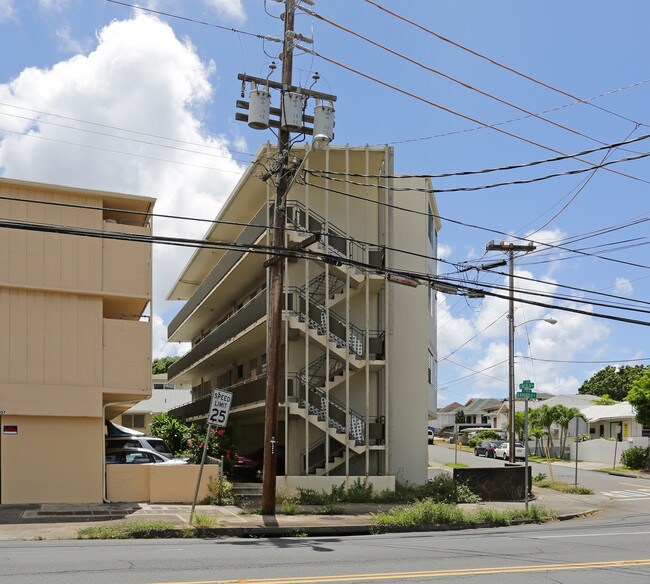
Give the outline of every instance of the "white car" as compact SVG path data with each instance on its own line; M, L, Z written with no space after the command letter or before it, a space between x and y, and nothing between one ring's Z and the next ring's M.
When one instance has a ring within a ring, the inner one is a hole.
M428 430L428 444L433 444L434 442L434 430L430 428Z
M494 450L494 458L506 460L509 460L509 442L504 442ZM525 459L525 452L524 445L520 443L515 443L515 459Z
M148 464L171 465L180 465L187 464L187 460L183 459L175 459L169 458L157 452L141 448L120 448L116 449L107 449L105 455L105 464Z

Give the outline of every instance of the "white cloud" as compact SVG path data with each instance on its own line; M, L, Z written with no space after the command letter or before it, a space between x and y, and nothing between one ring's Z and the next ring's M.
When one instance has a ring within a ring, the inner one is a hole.
M617 277L615 283L615 288L617 293L626 296L630 296L633 292L633 287L631 281L625 278L621 277Z
M201 62L192 46L177 39L170 27L153 17L140 14L129 20L113 22L99 32L96 49L87 55L77 55L48 69L27 68L9 84L0 85L0 101L47 112L190 142L193 146L173 150L43 123L48 120L98 131L96 127L16 110L21 115L36 117L36 121L8 118L9 129L19 134L6 134L0 142L0 167L8 177L157 197L155 212L206 218L213 218L243 170L229 156L227 141L223 137L209 136L201 121L201 110L211 105L212 91L210 81L213 65ZM165 330L157 318L177 309L178 305L164 302L165 295L189 256L190 250L157 245L154 250L154 356L176 353L178 348L165 346ZM202 237L206 226L195 222L159 220L153 221L156 234L175 236ZM102 128L103 133L156 142L155 138ZM189 150L207 152L210 156L195 154Z
M12 18L15 14L15 8L12 0L0 0L0 22L6 21Z
M241 0L204 0L206 4L217 12L220 16L240 22L244 21L246 17L243 5Z
M452 255L453 251L451 247L451 246L444 244L439 244L437 250L437 257L440 259L446 259L450 257Z
M63 52L68 53L75 54L88 52L91 48L90 41L81 41L72 37L69 25L63 25L56 30L56 35L59 40L60 47Z

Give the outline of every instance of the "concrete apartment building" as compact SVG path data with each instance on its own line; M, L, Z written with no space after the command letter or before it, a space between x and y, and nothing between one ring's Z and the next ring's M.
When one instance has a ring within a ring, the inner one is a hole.
M151 384L151 324L144 314L151 301L151 244L33 230L35 224L87 230L100 234L122 233L140 235L151 235L149 215L155 201L150 198L34 183L0 178L0 352L6 362L0 370L0 503L102 502L104 494L104 420L112 418L149 395ZM33 228L18 229L28 222Z
M287 197L287 246L302 242L310 232L321 232L321 241L308 247L311 257L286 260L283 324L283 372L281 378L278 439L281 459L277 490L290 490L297 485L328 489L330 484L355 477L369 477L376 488L393 487L395 482L424 483L427 478L427 420L436 413L436 344L435 295L426 284L413 287L389 281L383 266L434 275L437 235L440 226L434 197L428 180L394 178L393 149L380 147L332 147L325 151L311 151ZM179 276L167 298L186 302L168 327L168 340L192 342L192 348L168 370L170 381L192 383L192 402L170 412L185 421L205 422L212 388L230 389L234 395L228 426L238 453L246 454L262 449L265 407L268 286L265 253L253 253L253 245L271 245L270 230L275 188L267 170L273 164L274 148L262 146L204 237L208 241L233 243L244 248L198 249ZM306 156L303 148L292 151L300 160ZM315 170L334 173L328 176L311 174ZM335 259L358 262L352 266ZM355 172L366 176L347 179Z

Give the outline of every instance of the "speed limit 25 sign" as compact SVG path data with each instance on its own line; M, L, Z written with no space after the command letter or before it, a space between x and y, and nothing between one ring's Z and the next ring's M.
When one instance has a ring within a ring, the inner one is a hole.
M218 390L213 390L210 408L207 420L208 424L220 427L226 427L228 416L232 400L232 392L216 389Z

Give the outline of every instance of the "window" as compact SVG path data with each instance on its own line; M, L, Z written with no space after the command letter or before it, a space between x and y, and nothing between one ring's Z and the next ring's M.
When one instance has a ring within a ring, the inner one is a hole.
M429 385L433 385L434 373L434 358L433 354L430 349L428 352L428 383Z
M244 375L243 365L238 365L236 369L237 377L237 379L242 379Z
M145 418L144 414L122 414L122 425L129 428L145 428Z
M435 236L435 228L434 217L430 205L428 205L428 220L427 231L429 242L434 246Z
M162 389L164 388L164 384L160 383L154 383L153 386L154 389Z

